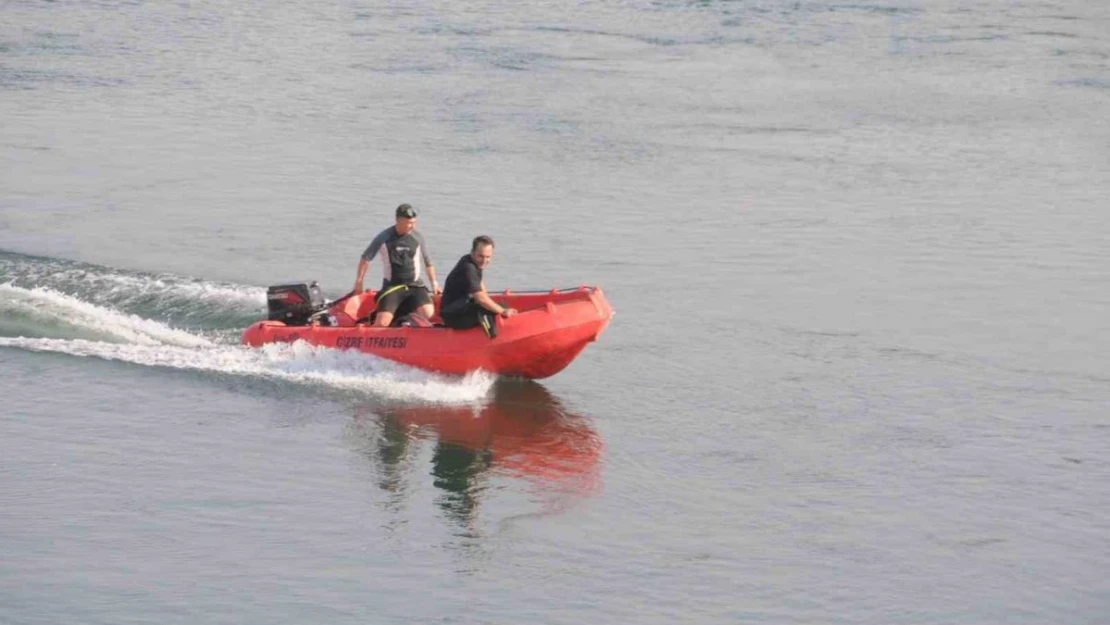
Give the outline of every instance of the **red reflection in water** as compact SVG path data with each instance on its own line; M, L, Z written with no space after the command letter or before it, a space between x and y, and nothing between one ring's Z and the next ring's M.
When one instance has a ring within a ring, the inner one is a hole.
M387 416L405 428L417 428L421 437L434 436L440 444L447 444L484 454L490 468L503 473L568 485L574 483L587 490L596 486L600 459L604 448L601 438L590 426L587 419L567 412L559 401L538 383L526 381L501 381L496 385L490 402L479 406L408 406L388 411Z
M605 444L586 418L569 412L546 388L535 381L501 381L495 385L490 399L485 404L456 406L426 405L363 408L356 416L356 425L363 430L368 416L381 425L372 436L373 444L367 449L380 469L382 489L394 491L401 487L402 475L411 471L410 445L417 440L434 441L436 446L431 469L437 488L469 498L477 496L476 480L487 474L499 474L526 479L538 485L565 493L586 494L600 486L600 466Z

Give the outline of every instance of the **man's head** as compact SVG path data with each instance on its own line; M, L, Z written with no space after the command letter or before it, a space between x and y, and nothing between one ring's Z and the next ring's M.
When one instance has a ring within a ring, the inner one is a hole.
M494 241L490 237L483 235L474 238L472 244L471 256L474 262L479 268L484 269L488 267L491 263L494 249Z
M398 206L395 212L396 220L395 229L399 235L404 235L413 231L416 226L417 210L409 204L405 203Z

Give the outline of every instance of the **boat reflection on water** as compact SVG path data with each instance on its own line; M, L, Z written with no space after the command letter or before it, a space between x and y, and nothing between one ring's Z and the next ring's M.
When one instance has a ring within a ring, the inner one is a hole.
M543 490L571 496L587 495L600 485L600 460L605 446L586 418L569 412L542 384L525 380L498 380L485 404L451 406L423 405L361 407L356 411L352 434L359 439L359 446L376 467L378 486L392 494L396 505L406 498L406 491L414 487L409 476L425 474L416 464L420 449L433 444L430 472L434 486L443 491L437 501L447 514L462 522L470 522L490 479L499 476L522 479Z

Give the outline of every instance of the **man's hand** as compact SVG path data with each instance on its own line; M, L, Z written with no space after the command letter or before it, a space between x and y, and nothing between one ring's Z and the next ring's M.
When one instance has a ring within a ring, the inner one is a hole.
M507 318L517 314L518 311L514 308L503 308L501 315L503 318Z
M363 287L361 282L356 282L352 290L352 295L360 295L363 291Z
M438 282L433 280L433 294L436 295L440 295L442 294L442 290Z

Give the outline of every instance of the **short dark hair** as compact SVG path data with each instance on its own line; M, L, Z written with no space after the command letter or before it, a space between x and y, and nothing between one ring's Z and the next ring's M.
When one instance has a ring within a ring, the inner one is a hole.
M407 203L403 203L397 207L395 213L396 217L412 219L417 217L417 212L414 207Z
M481 247L487 245L494 246L495 248L495 243L491 237L484 235L479 235L473 239L472 246L472 252L477 250Z

